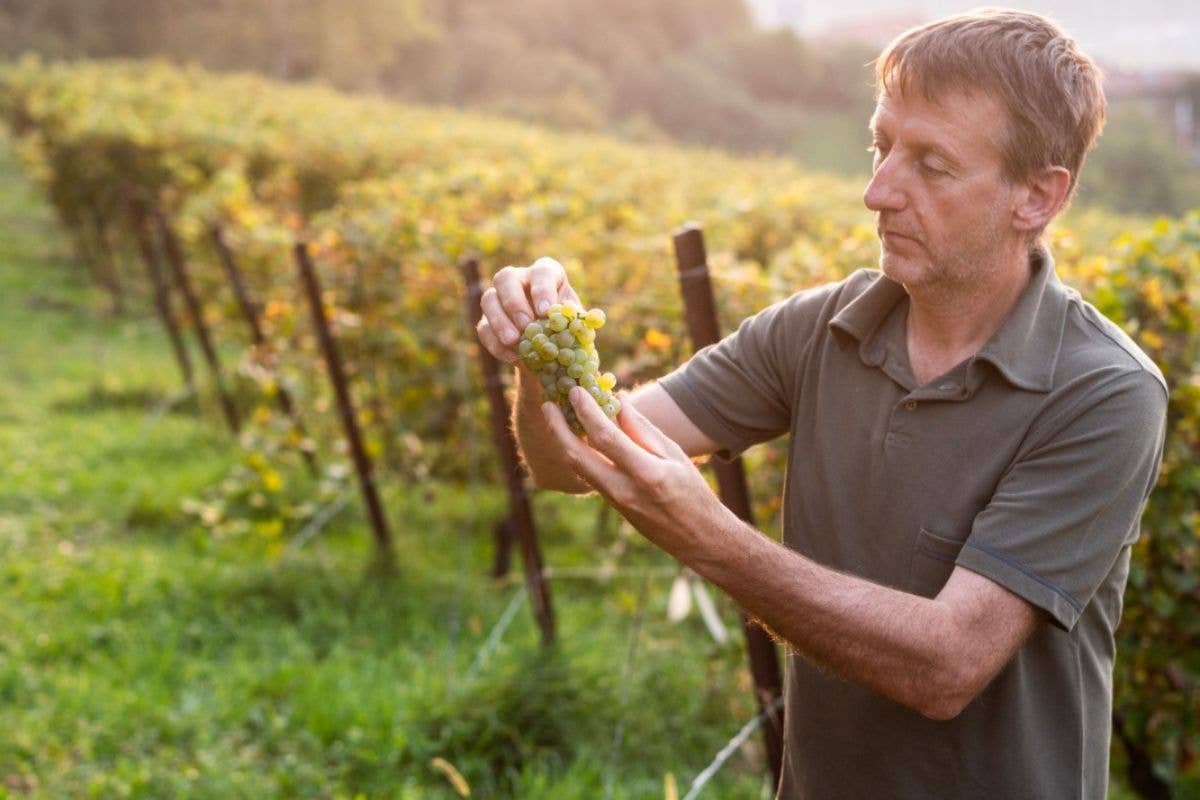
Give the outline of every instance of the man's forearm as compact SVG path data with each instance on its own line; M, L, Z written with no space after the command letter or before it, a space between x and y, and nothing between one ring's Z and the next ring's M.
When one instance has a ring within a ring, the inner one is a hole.
M798 653L822 667L932 717L950 716L942 709L953 708L963 683L946 653L953 652L954 626L938 602L906 593L826 568L764 536L731 515L721 520L722 535L703 538L721 543L704 553L690 553L685 561L728 594L749 614L758 619Z
M537 378L522 365L516 369L517 398L513 409L513 424L520 453L537 487L572 493L586 493L591 491L589 486L577 477L557 442L547 427L541 407L546 399Z

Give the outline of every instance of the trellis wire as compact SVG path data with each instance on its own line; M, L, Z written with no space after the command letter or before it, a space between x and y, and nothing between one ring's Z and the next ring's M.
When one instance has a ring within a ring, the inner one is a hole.
M545 566L542 575L548 579L591 579L606 582L617 577L670 576L675 575L678 571L678 567L635 567L619 568L610 566L590 567L563 567Z
M776 713L783 707L783 697L777 697L773 703L755 716L741 728L738 732L717 754L709 765L700 773L696 776L683 800L694 800L699 794L702 789L739 747L748 739L767 717Z
M514 592L507 606L465 674L463 678L471 678L478 669L485 665L492 652L496 649L520 607L522 601L526 595L524 587L518 587Z
M314 516L289 543L283 555L292 555L320 532L348 503L351 493L350 487L345 487L341 493L322 508Z

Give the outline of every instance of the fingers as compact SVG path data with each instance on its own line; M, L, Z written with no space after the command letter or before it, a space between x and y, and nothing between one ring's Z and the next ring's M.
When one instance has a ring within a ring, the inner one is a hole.
M586 391L579 387L574 387L570 393L570 399L579 420L587 434L591 447L608 458L618 467L629 473L635 474L646 467L649 456L645 450L636 443L620 428L606 416L594 399Z
M507 266L497 272L493 278L493 285L484 292L480 301L483 318L476 329L480 340L493 356L509 363L517 363L516 347L526 326L538 316L542 316L552 304L569 300L579 304L578 297L569 284L563 265L552 258L542 257L528 267Z
M565 270L561 263L551 258L543 257L534 262L529 269L530 295L533 306L537 311L538 316L542 316L552 304L568 299L579 302L567 280Z
M485 317L480 320L476 328L477 335L482 345L492 356L501 361L511 364L519 363L519 357L514 349L503 344L496 335L494 330Z
M677 442L665 434L639 411L632 402L628 392L623 391L618 394L621 406L617 419L620 426L632 439L648 451L661 457L688 460L687 456Z
M554 402L546 402L541 406L546 423L557 443L578 475L591 486L607 496L611 496L612 484L622 478L615 468L598 453L571 431L562 412Z
M477 329L481 340L493 355L501 360L512 361L508 356L516 357L516 345L521 335L501 305L497 294L494 288L489 288L481 297L481 308L483 316Z
M493 279L493 287L500 305L518 336L535 317L527 293L532 270L508 266L497 272Z

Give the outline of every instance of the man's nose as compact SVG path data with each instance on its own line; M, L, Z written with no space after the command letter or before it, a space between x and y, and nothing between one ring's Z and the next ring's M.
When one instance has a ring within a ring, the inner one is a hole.
M892 158L884 158L877 167L864 191L863 198L864 203L871 211L895 211L903 208L905 201L905 196L899 183L896 164Z

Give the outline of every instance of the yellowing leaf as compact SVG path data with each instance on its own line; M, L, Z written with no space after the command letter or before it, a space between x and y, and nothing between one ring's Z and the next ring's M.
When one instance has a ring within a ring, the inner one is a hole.
M669 348L672 342L671 336L653 327L646 332L644 339L645 343L651 348L657 350L665 350Z

